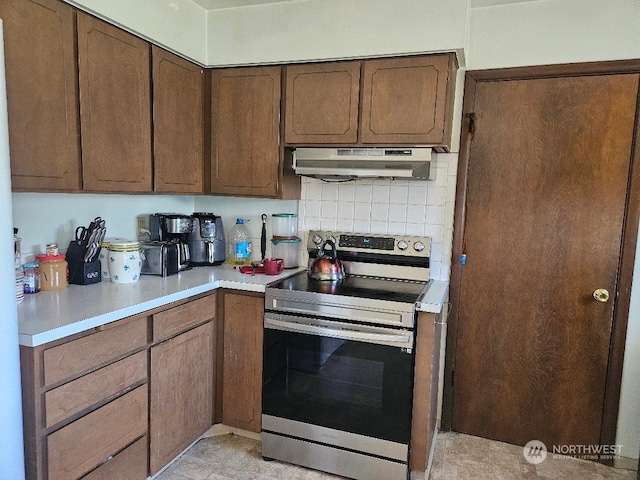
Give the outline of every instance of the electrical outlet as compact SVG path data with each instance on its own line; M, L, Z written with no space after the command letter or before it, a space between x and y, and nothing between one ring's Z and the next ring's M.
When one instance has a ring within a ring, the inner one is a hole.
M147 239L148 241L149 228L148 230L147 219L148 217L142 215L137 217L137 223L136 232L138 240Z

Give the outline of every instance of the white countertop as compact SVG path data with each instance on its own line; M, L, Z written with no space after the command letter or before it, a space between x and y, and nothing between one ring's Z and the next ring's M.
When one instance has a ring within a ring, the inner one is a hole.
M449 281L431 280L428 284L425 290L419 298L416 304L416 310L433 313L440 313L444 304L448 297L449 289Z
M26 294L23 302L18 305L19 341L21 345L33 347L77 333L180 300L218 288L225 288L257 292L264 292L267 284L298 272L302 268L287 270L277 276L243 274L227 265L214 267L199 267L167 277L144 275L137 282L129 284L119 284L108 281L86 286L72 285L65 289L56 291L42 291L36 294Z
M57 291L42 291L36 294L26 294L23 302L18 305L19 343L25 346L33 347L159 307L177 301L218 288L225 288L245 291L264 292L267 284L299 272L304 268L287 270L277 276L243 274L227 265L213 267L199 267L167 277L142 275L138 282L127 284L112 283L108 281L86 286L72 285L65 289ZM416 305L418 311L440 313L448 291L448 282L433 280L428 284Z

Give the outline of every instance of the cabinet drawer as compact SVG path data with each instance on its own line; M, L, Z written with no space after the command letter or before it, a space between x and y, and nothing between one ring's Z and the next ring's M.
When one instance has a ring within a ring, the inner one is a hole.
M148 416L148 390L146 384L51 434L47 438L48 464L48 480L68 480L78 478L97 466L106 459L146 433Z
M153 316L153 343L158 342L188 329L215 317L216 311L216 295L214 294L184 304L159 313Z
M147 324L146 317L123 321L112 327L108 327L95 333L51 348L44 351L44 377L45 385L49 385L89 370L145 346L147 342Z
M145 480L147 477L147 437L145 436L138 440L92 472L81 480Z
M146 350L132 355L45 393L45 406L46 426L49 427L89 407L116 395L140 381L147 380L147 354Z

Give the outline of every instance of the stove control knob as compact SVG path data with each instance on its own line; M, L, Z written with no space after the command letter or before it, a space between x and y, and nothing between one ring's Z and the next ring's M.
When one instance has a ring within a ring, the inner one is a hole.
M330 236L326 239L332 241L337 248L338 244L338 243L335 237L334 236Z
M409 245L408 245L407 241L403 240L400 240L397 245L398 249L402 251L403 251L407 249Z
M418 241L416 242L415 242L413 247L416 252L420 252L424 250L425 248L424 242Z
M312 238L312 242L316 245L320 245L323 241L322 237L320 235L316 234L314 234Z

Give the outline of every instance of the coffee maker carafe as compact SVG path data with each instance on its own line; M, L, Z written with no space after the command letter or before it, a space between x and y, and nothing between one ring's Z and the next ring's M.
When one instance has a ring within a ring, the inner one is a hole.
M192 220L192 231L187 235L187 239L191 255L191 265L221 265L226 259L226 248L222 218L211 213L201 212L196 212L191 216Z
M187 237L192 231L193 226L191 216L182 214L155 213L149 216L150 241L164 241L177 244L178 248L178 270L181 271L190 268L190 263L191 257Z

